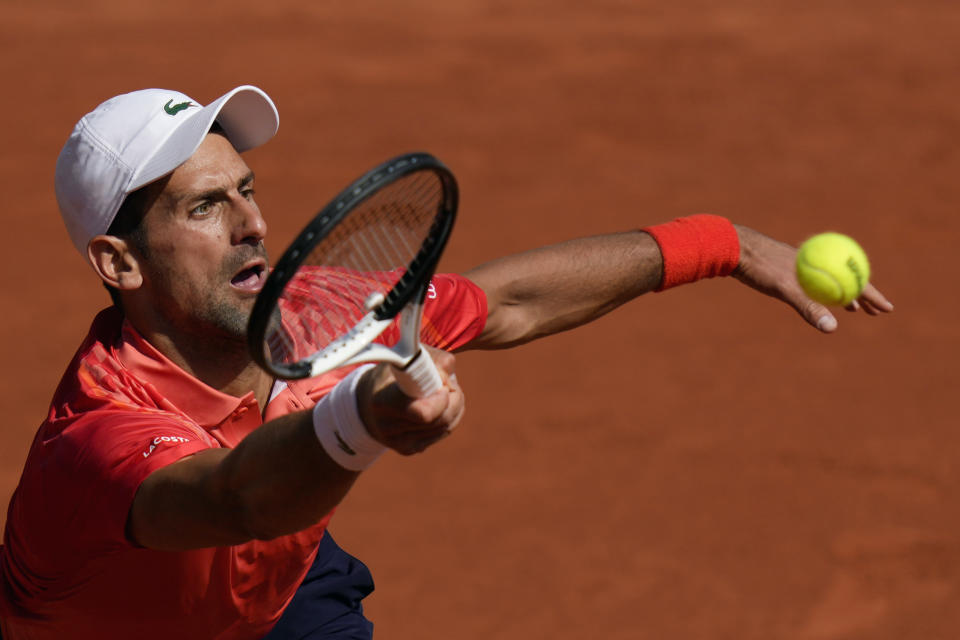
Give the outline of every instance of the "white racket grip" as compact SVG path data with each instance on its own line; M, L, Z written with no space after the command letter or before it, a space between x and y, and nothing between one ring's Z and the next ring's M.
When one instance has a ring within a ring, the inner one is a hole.
M397 384L402 391L411 398L418 398L426 396L442 388L443 384L442 378L431 356L421 347L416 356L402 369L394 366L394 373Z

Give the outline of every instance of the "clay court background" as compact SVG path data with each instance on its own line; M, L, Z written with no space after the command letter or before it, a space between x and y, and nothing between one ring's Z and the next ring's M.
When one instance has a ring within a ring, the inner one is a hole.
M54 385L106 295L72 249L57 214L51 186L55 156L77 118L114 93L149 87L177 88L206 103L237 84L256 83L274 96L281 114L280 133L269 145L250 154L275 256L317 207L369 165L406 150L428 149L454 169L462 186L461 218L443 266L456 271L505 253L581 235L621 230L701 211L719 213L793 243L828 228L856 235L873 258L876 283L898 306L887 318L842 315L838 334L819 336L788 309L731 281L711 281L644 298L586 328L510 352L461 355L459 374L468 392L468 419L456 436L415 460L388 456L366 474L334 520L332 531L342 545L371 565L379 587L366 605L381 638L936 639L960 638L960 532L956 358L959 350L956 259L960 123L960 7L952 1L556 0L168 2L0 0L2 259L0 500L5 506Z

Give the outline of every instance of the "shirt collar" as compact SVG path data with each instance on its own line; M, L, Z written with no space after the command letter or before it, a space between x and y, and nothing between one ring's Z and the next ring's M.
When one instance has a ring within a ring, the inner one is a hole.
M117 355L123 365L135 376L151 384L176 407L205 429L216 427L242 407L250 408L258 405L252 391L239 398L216 390L188 373L171 361L140 335L125 318L121 328L121 342L117 350Z

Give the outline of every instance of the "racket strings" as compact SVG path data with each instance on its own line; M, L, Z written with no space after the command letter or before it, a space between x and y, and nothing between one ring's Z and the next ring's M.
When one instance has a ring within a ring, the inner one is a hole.
M359 270L381 270L407 265L414 258L428 234L442 195L441 186L437 177L432 173L422 172L401 179L373 195L355 210L323 241L318 245L304 263L345 266Z
M355 327L371 309L370 301L378 303L388 296L416 261L432 231L445 192L439 178L433 171L417 171L382 187L345 214L342 220L312 250L303 260L280 294L265 337L269 355L274 363L291 364L309 357Z

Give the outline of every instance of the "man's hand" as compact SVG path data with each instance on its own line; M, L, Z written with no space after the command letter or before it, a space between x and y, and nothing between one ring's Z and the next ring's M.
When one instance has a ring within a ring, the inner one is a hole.
M785 302L793 307L809 324L826 333L833 332L837 327L837 320L827 307L809 298L804 292L796 279L795 268L797 249L741 225L735 225L739 237L741 252L739 264L732 276L756 290ZM868 284L859 298L845 308L849 311L862 310L870 315L893 311L893 306L874 285Z
M357 390L357 401L360 415L370 435L380 443L404 455L419 453L448 435L460 421L464 410L464 395L457 382L454 373L454 355L429 347L424 347L435 361L444 380L443 389L423 398L411 398L405 395L396 384L390 366L382 363L364 375Z

